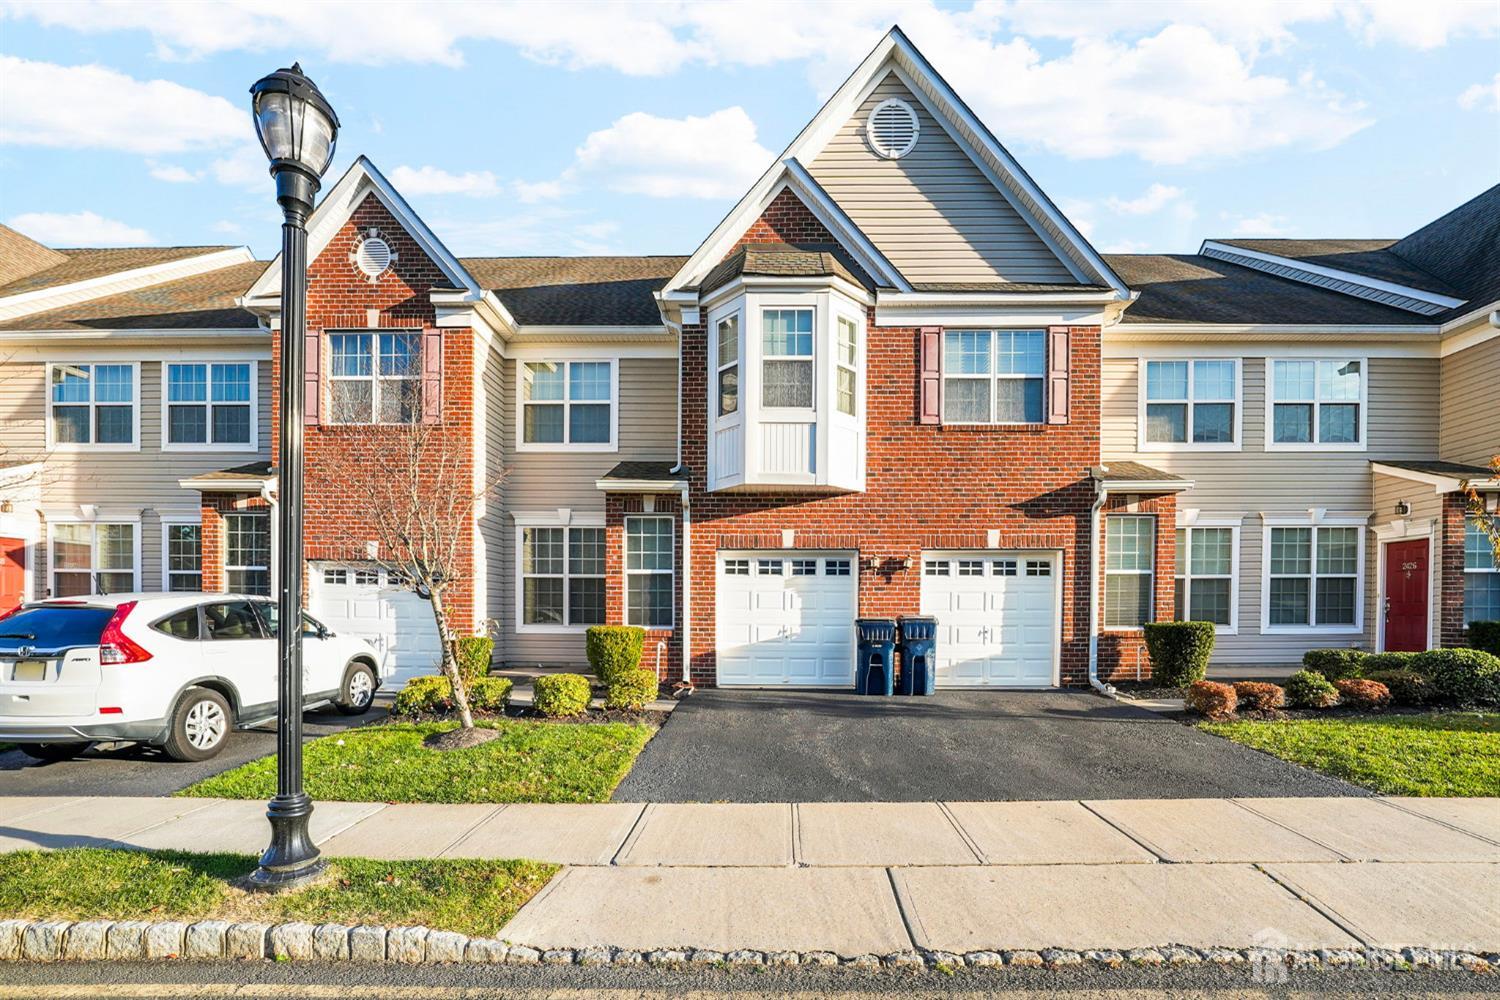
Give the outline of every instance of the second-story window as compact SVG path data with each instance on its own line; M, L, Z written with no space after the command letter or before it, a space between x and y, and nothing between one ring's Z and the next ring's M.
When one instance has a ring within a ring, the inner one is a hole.
M524 447L577 447L602 451L613 444L614 420L614 361L547 362L522 362L521 369L521 442Z
M1232 444L1235 440L1236 374L1237 362L1233 360L1156 360L1146 362L1145 444L1184 444L1201 445Z
M717 325L717 374L718 414L725 417L739 410L739 314L721 319Z
M995 423L1004 424L1041 423L1044 419L1044 387L1046 372L1045 332L1040 330L961 330L945 332L943 356L943 419L945 423Z
M338 333L329 335L331 362L329 382L332 422L342 424L411 424L421 418L421 335L417 333L372 333Z
M167 418L165 443L170 446L249 446L254 444L252 413L254 365L249 362L228 363L172 363L165 365Z
M814 406L813 309L765 309L762 314L762 406L769 408L810 408Z
M136 446L136 367L134 363L98 364L57 363L50 366L50 428L51 444L65 446L91 446L103 448L132 448Z
M837 410L841 413L852 416L856 415L857 381L856 363L858 354L857 327L854 321L840 316L837 320L836 367Z
M1359 360L1275 360L1271 371L1272 405L1270 442L1272 446L1359 446L1364 440L1362 405L1364 394L1364 363Z

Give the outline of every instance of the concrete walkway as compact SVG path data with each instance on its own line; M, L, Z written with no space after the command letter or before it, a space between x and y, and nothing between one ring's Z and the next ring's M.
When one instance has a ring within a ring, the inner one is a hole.
M312 834L326 855L386 858L528 857L568 867L508 925L502 937L537 948L579 947L822 950L844 955L1055 948L1120 949L1168 945L1241 948L1420 947L1500 951L1500 799L1265 798L1014 802L726 804L462 805L317 804ZM0 798L0 851L94 845L258 853L267 838L261 802L188 799Z

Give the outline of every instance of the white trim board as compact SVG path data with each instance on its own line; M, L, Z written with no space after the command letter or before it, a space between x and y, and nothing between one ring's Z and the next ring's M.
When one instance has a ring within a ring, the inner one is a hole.
M0 320L8 320L47 311L67 305L126 292L239 264L252 263L255 259L247 247L232 247L218 250L212 250L171 261L111 273L83 280L11 295L0 299Z
M1434 311L1442 311L1463 305L1466 301L1415 287L1372 277L1361 273L1328 267L1299 259L1245 248L1213 240L1204 240L1200 247L1200 255L1214 257L1220 254L1238 255L1258 262L1277 265L1314 276L1359 286L1372 292L1381 292L1414 300L1442 308Z

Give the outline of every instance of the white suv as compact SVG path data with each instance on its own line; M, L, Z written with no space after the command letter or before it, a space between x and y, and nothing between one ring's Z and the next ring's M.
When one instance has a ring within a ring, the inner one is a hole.
M268 599L234 594L136 593L36 601L0 617L0 742L10 742L35 759L65 760L99 741L136 741L162 747L170 757L182 761L203 760L218 754L232 728L257 724L275 717L277 706L276 606ZM367 712L384 675L383 658L363 638L336 635L308 616L304 623L303 662L304 708L331 703L347 715Z

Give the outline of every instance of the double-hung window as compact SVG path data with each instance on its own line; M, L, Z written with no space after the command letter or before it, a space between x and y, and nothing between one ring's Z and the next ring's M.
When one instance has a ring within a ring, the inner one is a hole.
M767 309L762 312L762 406L768 408L812 408L814 404L814 311L806 308L786 308L782 309Z
M1144 445L1227 445L1236 443L1237 361L1232 360L1149 360L1145 362L1146 395L1144 411Z
M168 522L163 525L164 545L164 560L167 590L174 592L194 592L202 590L201 552L201 527L199 523L186 523Z
M1136 628L1152 620L1153 608L1156 520L1153 516L1133 515L1111 515L1106 518L1106 532L1105 627L1110 628Z
M852 319L840 316L837 320L836 365L836 407L838 412L851 416L856 416L857 398L857 388L858 326Z
M1362 528L1355 526L1270 526L1268 539L1266 621L1270 628L1318 628L1347 631L1356 628L1359 622L1360 575L1362 566Z
M1365 395L1365 363L1361 360L1273 360L1271 364L1271 407L1268 447L1328 446L1355 448L1363 446L1365 429L1364 399Z
M224 515L226 536L225 557L226 589L233 593L267 596L271 593L270 565L271 557L270 518L266 513L234 513Z
M132 450L138 447L136 399L137 365L133 363L55 363L50 366L49 385L50 393L49 434L51 446L73 447L84 446L106 450Z
M1471 519L1466 523L1464 547L1464 622L1483 621L1500 621L1500 562L1486 533Z
M521 445L522 449L575 448L587 450L608 450L614 443L614 361L525 362L521 363Z
M253 362L203 363L168 363L164 365L166 390L166 447L205 447L254 448L253 402L255 366Z
M1179 620L1208 621L1223 629L1233 628L1236 624L1234 603L1235 531L1230 527L1192 527L1176 529L1175 593L1176 614Z
M673 624L674 582L674 522L671 516L632 516L625 519L625 559L627 624L648 627L669 627Z
M586 626L605 623L605 531L603 527L547 526L521 528L521 625L541 627Z
M1041 423L1045 420L1044 389L1046 370L1045 332L1040 330L957 330L944 333L943 362L943 420L947 423L977 423L1018 424Z
M717 325L717 358L716 379L719 416L728 416L739 411L739 313L720 319Z
M422 383L421 334L402 332L358 332L329 334L331 366L329 381L330 388L331 422L342 424L406 424L418 421L422 413L421 387Z
M72 597L93 594L123 593L138 590L138 526L132 523L51 522L49 532L52 597Z

